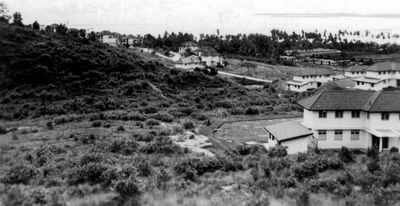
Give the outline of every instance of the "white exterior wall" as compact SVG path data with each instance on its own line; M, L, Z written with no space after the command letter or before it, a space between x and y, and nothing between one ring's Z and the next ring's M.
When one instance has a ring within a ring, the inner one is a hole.
M196 68L201 68L205 67L203 66L199 63L188 63L184 64L175 64L175 68L184 69L194 70Z
M306 152L308 148L309 142L309 136L305 137L303 137L295 139L285 141L281 142L281 145L287 147L287 150L288 154L296 154L300 152Z
M343 118L335 118L335 111L327 111L327 118L319 118L319 111L312 111L305 109L303 111L303 124L313 131L313 136L317 138L318 142L318 147L322 149L338 149L344 146L350 148L367 148L372 146L372 136L369 132L372 130L400 130L400 113L390 113L389 120L381 120L381 113L369 113L369 118L367 112L361 111L360 114L360 118L351 118L351 111L343 111ZM389 145L388 150L392 147L400 147L400 137L389 138ZM351 130L360 130L359 140L351 140ZM343 132L342 140L335 140L334 135L335 130L342 130ZM326 140L321 140L317 131L326 130Z
M381 117L381 113L370 113L369 120L368 128L373 129L395 129L400 130L400 120L399 113L390 113L389 120L382 120Z
M317 82L310 82L308 83L307 83L303 85L298 85L288 84L287 89L295 92L304 92L310 89L314 89L318 88L318 86Z
M358 83L357 81L355 84L355 88L357 89L368 90L372 90L376 91L381 90L384 88L388 87L389 85L386 84L382 81L377 83L360 82Z
M103 35L102 38L102 42L108 44L112 46L117 46L117 38L115 36L111 35Z
M223 61L223 58L219 56L201 56L201 60L203 63L204 61L207 66L216 66L219 62L222 66Z
M366 75L365 72L357 72L345 71L345 72L344 76L353 78L358 77L364 77Z
M322 140L318 135L318 131L316 130L315 129L314 135L317 139L318 143L318 148L323 149L338 149L342 147L353 148L353 149L360 148L366 148L371 147L372 143L371 135L367 132L360 130L359 140L351 140L351 130L343 130L343 135L341 140L335 140L335 137L334 130L327 130L326 133L326 140Z
M314 81L326 83L326 82L333 81L333 76L331 75L325 75L327 76L321 75L311 75L309 76L293 76L293 80L296 81L306 82L310 82Z

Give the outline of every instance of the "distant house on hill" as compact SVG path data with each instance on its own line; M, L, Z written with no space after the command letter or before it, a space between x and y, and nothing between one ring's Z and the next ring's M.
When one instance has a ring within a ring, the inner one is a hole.
M295 73L292 80L286 82L288 90L298 92L303 92L309 90L315 89L319 87L324 83L331 81L333 81L334 75L335 73L330 70L326 69L303 68L302 68L299 72Z
M193 56L185 57L184 57L179 60L175 63L175 68L186 69L190 70L194 70L196 68L201 68L205 67L201 64L201 61L199 57L192 55Z
M217 52L213 49L209 47L202 47L198 49L195 52L200 58L201 61L204 66L213 66L222 65L224 60L224 58Z
M100 37L100 41L103 43L113 46L118 46L119 42L118 35L112 34L102 34Z
M294 62L301 61L310 63L314 64L325 65L333 65L346 64L350 62L340 50L330 49L316 48L318 49L302 50L285 50L283 55L280 56L280 60L285 61L289 61Z
M187 43L183 43L179 48L179 53L182 54L186 53L188 51L194 52L198 50L199 48L197 44L193 42L185 42Z
M366 68L364 74L355 79L354 78L355 84L355 88L359 89L368 90L381 90L388 87L400 87L400 63L388 62L383 62L381 63L377 63L373 65Z
M360 77L365 76L366 70L367 67L358 65L354 65L356 66L353 66L349 68L345 71L345 76L348 77L354 78L355 77Z

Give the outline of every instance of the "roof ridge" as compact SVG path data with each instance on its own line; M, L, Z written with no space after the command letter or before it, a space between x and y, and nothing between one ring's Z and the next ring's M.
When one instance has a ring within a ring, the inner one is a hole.
M365 110L368 111L370 110L375 103L379 96L380 96L382 91L377 91L373 93L368 100L364 106ZM376 94L378 95L375 95Z
M327 91L330 91L328 90L323 90L317 94L315 95L319 95L318 96L312 104L310 108L313 108L314 104L319 100L319 98L323 95L321 94Z

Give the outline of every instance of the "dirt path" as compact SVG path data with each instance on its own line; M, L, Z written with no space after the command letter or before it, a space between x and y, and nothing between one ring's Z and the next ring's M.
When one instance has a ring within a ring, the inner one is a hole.
M272 83L272 80L262 79L256 78L240 75L229 73L221 71L218 71L218 74L229 76L235 77L238 78L242 78L254 81L269 83Z

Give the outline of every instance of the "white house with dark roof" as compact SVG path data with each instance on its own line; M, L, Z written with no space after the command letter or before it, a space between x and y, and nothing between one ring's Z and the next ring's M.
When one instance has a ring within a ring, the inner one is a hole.
M224 60L224 58L216 51L212 48L208 47L201 47L197 49L195 53L200 57L201 61L204 66L217 66L218 64L222 65Z
M175 68L186 69L190 70L194 70L196 68L201 68L205 67L201 64L201 61L199 57L197 56L192 55L192 56L182 58L175 62Z
M333 81L334 75L335 73L330 70L326 69L302 68L299 72L298 72L293 75L293 79L291 80L286 82L287 86L287 90L298 92L303 92L309 90L315 89L319 87L324 83L326 83L330 81Z
M307 151L310 146L311 148L314 142L315 142L313 136L313 132L309 129L302 125L299 121L294 120L270 125L265 127L267 134L267 141L264 145L267 149L274 146L278 144L287 147L288 154L294 154Z
M344 76L352 78L361 77L365 76L366 72L366 69L367 67L359 65L354 65L356 66L353 66L349 68L345 71Z
M361 75L357 78L354 79L355 83L355 88L365 90L373 90L377 91L389 87L400 87L400 63L388 62L383 62L381 63L377 63L365 69L363 75Z
M303 108L303 125L312 130L313 134L317 139L319 148L324 149L338 149L343 146L355 149L366 149L374 146L378 147L380 151L400 146L400 90L390 91L379 91L333 90L331 91L323 91L310 97L303 99L298 102Z

